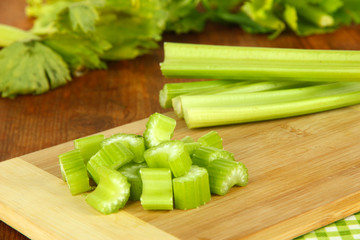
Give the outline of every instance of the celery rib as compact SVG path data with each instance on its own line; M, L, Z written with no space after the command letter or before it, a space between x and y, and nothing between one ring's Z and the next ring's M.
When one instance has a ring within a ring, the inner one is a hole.
M94 135L81 138L74 140L74 143L75 149L79 149L84 159L85 163L86 164L89 160L95 153L101 149L101 144L104 139L104 135L102 134L96 134L98 135Z
M139 200L142 192L142 183L139 170L147 167L147 164L143 162L141 163L131 162L127 164L118 169L118 171L124 175L127 179L131 186L130 189L130 194L129 199L136 201Z

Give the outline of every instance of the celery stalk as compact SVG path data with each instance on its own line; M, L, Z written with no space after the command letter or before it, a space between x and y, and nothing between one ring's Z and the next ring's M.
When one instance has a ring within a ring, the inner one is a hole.
M176 120L174 119L159 113L153 113L149 118L149 119L146 124L146 128L143 135L145 143L145 147L148 148L154 147L163 142L168 141L172 138L176 124Z
M115 170L104 167L99 168L100 181L98 185L95 190L86 197L86 202L91 206L100 212L104 214L108 214L116 212L121 208L123 208L128 200L130 193L130 185L127 181L127 178L119 172Z
M193 107L185 111L184 116L186 123L189 128L195 128L231 124L268 120L295 116L313 113L335 109L352 105L359 104L360 102L360 91L355 91L353 92L343 93L320 97L309 98L296 101L282 102L278 103L243 106L215 107Z
M196 208L210 201L211 197L209 182L209 178L207 170L204 168L193 165L187 174L181 177L175 178L173 180L174 202L175 208L180 209L189 209Z
M140 199L142 207L146 210L173 210L173 200L172 179L170 170L165 168L143 168L139 170L143 184L143 189L142 194Z
M217 148L222 149L223 149L223 141L220 135L215 131L211 131L207 133L199 138L198 141L202 146L208 146Z
M96 134L98 135L94 135L81 138L74 140L74 143L75 149L79 149L84 159L85 163L86 164L93 155L101 149L101 144L104 139L104 135L102 134Z
M176 96L196 91L202 90L206 90L216 88L221 86L230 84L234 83L233 81L229 80L214 80L210 81L197 81L193 82L173 83L166 83L160 91L159 94L159 100L161 107L166 108L170 108L172 105L172 101L171 103L172 98L176 97Z
M186 136L179 141L181 141L185 143L192 143L196 141L190 136Z
M115 134L110 137L106 139L102 142L102 146L109 144L113 142L118 142L122 144L126 147L134 154L134 157L133 161L139 163L143 162L144 160L143 153L144 155L145 147L144 139L142 136L134 134L130 134L118 133L120 134Z
M139 200L142 192L142 183L139 171L140 171L141 168L146 168L147 164L143 162L141 163L131 162L127 164L118 169L118 171L124 175L127 179L130 184L131 184L130 193L129 199L136 201Z
M87 164L87 169L94 181L98 184L100 179L100 176L98 170L102 166L107 167L113 169L117 169L129 162L134 158L134 154L127 148L119 142L115 142L105 145L92 157L90 159Z
M69 188L72 195L76 195L91 190L91 185L90 187L89 179L84 161L82 156L79 150L76 149L59 155L59 162L62 175L63 179L67 182Z
M165 58L161 65L161 70L164 76L169 77L196 78L221 79L256 80L267 80L276 81L280 80L315 81L360 81L360 51L340 50L318 50L296 49L266 48L254 47L222 46L193 44L171 43L164 43Z
M233 161L235 161L233 153L231 153L225 150L214 147L207 146L203 146L194 151L194 152L191 157L193 164L203 167L204 167L208 166L211 162L220 159L225 159Z
M144 157L146 162L150 168L169 168L175 177L179 177L185 175L189 170L192 164L192 162L188 152L185 148L184 143L178 140L173 140L162 143L155 147L145 150Z
M225 195L234 185L241 186L246 186L248 182L248 171L244 164L240 162L223 159L219 159L221 160L216 160L211 162L206 168L208 172L209 176L210 188L211 193L221 195Z

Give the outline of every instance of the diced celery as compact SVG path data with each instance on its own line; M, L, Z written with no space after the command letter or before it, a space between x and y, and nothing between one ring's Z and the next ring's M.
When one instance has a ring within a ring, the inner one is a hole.
M179 177L185 175L191 167L192 163L190 156L185 147L184 143L178 140L173 140L162 143L155 147L147 149L144 154L145 160L150 168L169 168L175 177Z
M86 202L91 206L100 212L104 214L108 214L116 212L121 208L123 208L128 200L130 193L130 185L127 181L127 178L119 172L115 170L104 167L100 167L98 170L100 177L100 181L98 185L95 190L86 197Z
M198 139L198 142L200 142L202 146L208 146L217 148L222 149L223 149L223 141L220 135L215 131L211 131L206 134L202 136Z
M113 142L119 142L125 146L131 151L133 152L134 156L134 157L133 161L139 163L144 161L144 159L143 155L145 150L145 146L144 139L141 135L134 134L130 134L120 133L118 134L112 135L112 136L106 139L102 142L102 146L109 144Z
M140 199L142 191L142 183L139 171L140 171L141 168L146 168L147 164L145 162L139 163L131 162L127 164L117 170L125 176L126 176L128 181L131 185L130 191L130 195L129 199L136 201Z
M199 148L201 147L201 143L197 142L192 142L188 143L184 143L185 148L190 156Z
M67 183L71 193L73 195L89 191L91 188L89 181L89 179L84 161L82 156L79 150L75 149L59 155L59 162L61 171L63 178Z
M206 168L208 172L209 176L210 189L211 193L221 195L225 195L234 185L241 186L246 186L248 182L248 171L244 164L240 162L229 160L223 159L215 160L210 163Z
M87 166L88 171L95 182L98 183L99 181L99 177L98 170L100 166L107 167L113 169L117 169L122 166L129 162L134 158L134 154L127 148L119 142L115 142L105 145L88 161Z
M193 165L190 169L188 173L182 177L174 178L173 182L174 200L175 208L180 209L189 209L196 208L210 201L211 197L210 189L209 184L209 178L207 170L204 168Z
M149 118L149 119L146 124L146 128L143 135L144 136L145 144L146 148L150 148L156 146L161 143L169 140L172 138L176 124L176 120L174 119L159 113L153 113Z
M75 149L79 149L84 159L85 163L86 164L93 155L100 150L101 146L101 143L104 139L104 135L102 134L96 134L98 135L94 135L81 138L74 140L74 143Z
M204 167L208 166L211 162L220 159L225 159L233 161L235 161L233 153L231 153L225 150L213 147L207 146L203 146L194 151L194 152L191 157L193 164Z
M173 210L173 201L172 180L171 173L170 169L162 168L140 168L140 173L143 184L143 189L142 194L140 199L142 207L146 210Z
M185 143L192 143L196 141L192 138L193 137L188 136L186 136L180 140Z

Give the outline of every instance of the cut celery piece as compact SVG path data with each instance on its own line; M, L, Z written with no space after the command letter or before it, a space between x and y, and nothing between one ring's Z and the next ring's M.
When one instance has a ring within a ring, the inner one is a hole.
M161 71L165 77L187 78L216 79L262 80L271 81L287 80L292 81L324 81L328 82L339 81L347 81L349 82L360 81L360 51L342 50L326 50L271 48L228 46L205 45L197 44L165 43L164 46L165 55L164 62L161 63Z
M194 151L194 152L191 157L192 160L194 165L196 165L204 167L208 166L211 162L220 159L224 159L228 160L235 161L234 154L225 150L213 147L207 146L203 146Z
M223 141L220 135L215 131L211 131L206 134L202 136L198 139L198 142L201 143L202 146L208 146L217 148L222 149L223 149Z
M157 146L146 150L144 154L145 160L150 168L169 168L174 176L179 177L185 175L189 170L192 164L191 158L190 158L189 154L185 148L184 143L178 140L172 140L160 144Z
M92 193L88 194L86 198L86 202L91 206L100 212L104 214L108 214L116 212L121 208L123 208L128 200L130 193L130 185L127 181L127 178L119 172L115 170L104 167L99 167L98 171L100 176L100 181L97 187Z
M176 120L174 119L159 113L153 113L149 118L149 119L146 124L146 128L143 135L144 136L145 144L146 148L149 148L154 147L163 142L171 139L173 135L176 125Z
M194 82L172 83L166 83L160 91L159 94L159 102L162 108L168 108L172 107L172 98L173 98L179 95L185 94L196 91L203 90L213 89L224 85L231 84L233 83L233 81L227 80L214 80L210 81L198 81Z
M95 155L91 157L87 164L87 169L94 181L98 184L100 175L99 177L98 170L101 165L102 166L107 167L113 169L117 169L122 166L129 162L134 158L134 154L127 148L119 142L114 142L107 145L104 145Z
M140 173L143 184L143 188L141 198L140 197L141 204L145 210L173 210L173 201L172 180L171 173L170 169L162 168L140 168Z
M62 175L64 180L66 181L72 195L76 195L91 190L91 185L90 187L89 179L84 161L82 156L79 150L75 149L59 155L59 162Z
M139 163L131 162L127 164L117 170L125 176L126 176L128 181L131 185L130 191L130 195L129 199L136 201L140 199L142 191L142 183L139 171L140 171L141 168L146 168L147 164L145 162Z
M229 160L223 159L215 160L210 163L206 168L208 172L209 176L210 189L211 193L221 195L225 195L234 185L241 186L246 186L248 182L248 171L244 164L240 162Z
M120 133L118 134L112 135L112 136L106 139L102 142L102 146L109 144L113 142L119 142L125 146L131 151L133 152L134 156L134 157L133 161L139 163L143 162L144 160L143 153L144 155L145 147L144 138L140 135L134 134L130 134Z
M185 148L189 155L191 156L197 149L201 147L201 143L197 142L190 142L188 143L184 143Z
M208 173L206 169L195 165L193 165L187 174L181 177L175 178L173 180L174 204L176 209L189 209L196 208L210 201L211 197L209 182L209 178Z
M86 136L88 137L81 138L74 140L74 143L75 149L79 149L84 159L85 163L86 164L93 155L99 151L101 147L101 143L104 139L104 135L102 134L97 134L99 135Z
M196 141L192 138L193 137L188 136L186 136L180 140L185 143L192 143Z

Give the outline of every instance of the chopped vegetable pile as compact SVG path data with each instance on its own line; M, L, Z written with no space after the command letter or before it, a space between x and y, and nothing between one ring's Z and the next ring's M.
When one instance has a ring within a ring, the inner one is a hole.
M29 17L35 18L33 28L27 31L0 24L0 47L5 47L0 52L0 91L2 97L14 97L20 94L40 94L69 82L72 76L78 76L90 69L105 69L107 60L131 59L157 48L164 32L171 31L178 34L203 30L206 22L211 21L237 25L247 32L269 34L273 39L286 29L291 30L300 36L330 32L344 25L356 24L360 23L360 6L357 0L231 0L133 0L28 0L26 12Z
M235 160L234 154L224 150L221 137L217 132L211 131L201 137L196 141L188 135L180 140L172 140L176 123L175 119L155 112L149 118L143 135L119 133L107 138L100 134L74 140L75 149L59 155L60 167L63 179L67 184L72 195L86 193L86 202L95 209L104 214L114 213L125 206L128 200L139 201L145 210L156 210L189 209L198 208L211 200L211 194L224 195L228 193L233 186L246 186L248 182L248 171L244 164ZM90 178L96 183L90 185Z
M313 50L218 46L194 44L165 43L165 58L161 65L162 74L167 77L175 77L209 79L232 79L228 80L196 81L181 83L168 83L164 85L159 94L160 105L164 108L172 107L179 118L184 118L188 127L193 128L250 122L289 117L319 112L354 105L360 103L360 51Z

